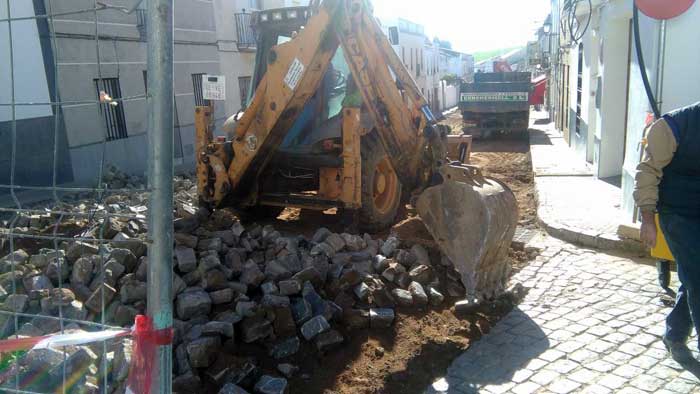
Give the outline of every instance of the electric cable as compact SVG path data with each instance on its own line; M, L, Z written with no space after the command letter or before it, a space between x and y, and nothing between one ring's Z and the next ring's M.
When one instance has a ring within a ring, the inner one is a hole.
M654 96L646 69L643 51L641 45L641 41L639 25L639 10L635 2L633 9L633 23L634 37L637 57L642 79L647 96L655 117L656 119L660 118L660 112L657 101Z
M568 0L565 3L560 16L560 26L561 34L568 37L573 44L577 44L585 35L589 28L592 20L593 8L592 0ZM582 29L578 24L578 20L576 16L580 5L584 1L588 4L588 12L585 18L585 22Z
M581 30L577 29L578 34L574 33L573 29L571 29L571 36L573 42L578 43L583 37L587 31L590 25L592 19L593 7L592 0L587 0L588 6L588 13L586 17L586 22L584 28ZM576 16L579 4L585 0L578 0L573 7L571 21L577 21Z

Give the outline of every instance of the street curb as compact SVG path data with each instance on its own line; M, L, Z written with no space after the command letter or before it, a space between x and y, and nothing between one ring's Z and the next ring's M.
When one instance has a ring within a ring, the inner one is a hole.
M540 227L546 231L551 236L570 243L585 247L606 251L617 251L629 253L639 253L644 254L648 252L639 240L623 238L614 233L605 233L601 234L590 230L586 230L559 223L555 219L551 218L551 214L544 209L540 203L540 192L539 188L535 187L535 198L537 205L537 221Z
M540 227L546 231L552 237L580 246L605 251L618 251L628 253L633 253L648 254L648 251L639 240L620 237L617 233L601 233L588 229L581 229L558 221L555 214L541 204L541 200L540 196L541 192L537 179L556 177L592 177L593 173L587 174L575 172L557 173L552 173L550 169L542 170L539 174L534 167L535 162L532 148L533 144L533 135L530 135L530 150L529 154L533 165L533 174L535 182L534 189L535 198L537 205L537 221Z
M597 234L578 229L569 228L560 224L550 224L544 221L538 213L538 223L550 236L581 246L607 251L619 251L631 253L645 253L647 252L639 240L623 239L614 234Z
M610 233L600 234L589 230L585 230L558 223L554 220L548 220L549 212L543 214L543 208L540 204L540 190L535 186L535 198L537 205L537 223L551 236L580 246L607 251L618 251L630 253L649 253L639 240L621 238L616 234Z

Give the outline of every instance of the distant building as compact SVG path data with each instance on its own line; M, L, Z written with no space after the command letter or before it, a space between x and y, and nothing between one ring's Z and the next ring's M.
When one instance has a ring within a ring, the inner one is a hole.
M527 47L514 49L501 55L497 56L477 62L474 67L475 72L489 73L494 71L494 61L501 60L506 60L513 70L514 71L527 71Z
M13 16L29 16L46 14L49 8L54 15L53 23L45 18L13 22L16 102L36 102L63 101L61 106L16 106L17 142L15 182L24 185L52 184L55 145L57 183L72 182L77 185L96 185L102 155L106 164L113 164L127 173L143 175L147 168L147 109L145 103L147 72L147 20L144 1L133 14L111 9L98 11L99 53L95 43L95 23L93 14L69 14L71 10L92 8L94 0L53 1L45 0L11 1ZM214 104L217 124L243 107L248 94L255 56L255 35L250 26L251 12L269 6L307 5L299 1L219 0L177 0L174 11L174 38L175 164L177 169L187 171L194 169L194 107L205 103L201 86L202 76L206 74L224 75L226 79L227 101ZM0 184L9 183L11 150L11 106L0 106ZM10 73L0 75L0 103L10 103ZM128 99L116 106L88 103L97 99L101 90L116 99ZM0 28L0 50L9 51L8 30ZM0 70L10 70L9 57L2 55L0 59ZM6 3L0 4L0 19L7 18ZM56 46L52 45L51 33L56 34Z
M129 15L116 9L99 10L96 23L93 14L71 14L70 11L93 8L94 0L53 1L49 0L10 1L12 17L46 15L48 9L57 16L50 20L45 17L12 22L13 38L15 102L35 104L15 106L16 132L15 183L23 185L52 185L54 170L59 184L71 183L77 186L94 186L98 184L99 164L114 165L128 174L142 175L146 174L148 153L146 93L148 20L143 0L140 8ZM218 125L245 106L249 96L256 51L256 35L251 26L252 12L265 9L309 5L309 0L177 0L174 10L174 119L175 165L177 171L192 171L195 165L194 138L194 106L209 104L203 97L202 80L204 75L221 75L226 77L226 101L214 103L214 119ZM385 25L386 34L433 109L439 112L456 105L459 86L450 86L441 78L450 73L468 79L473 61L470 56L436 45L425 36L423 26L403 19ZM10 72L0 73L0 184L9 184L13 141ZM9 53L8 29L0 29L0 53ZM102 90L119 101L117 106L96 103ZM0 70L10 70L9 56L0 55ZM0 0L0 19L7 19L6 2ZM61 100L61 106L35 105ZM136 4L137 0L121 0L124 5ZM99 34L99 46L95 46L96 26Z
M440 67L442 71L448 74L454 75L465 80L467 80L471 78L474 72L474 67L475 67L473 55L466 54L446 48L440 48Z
M538 28L535 41L528 42L527 47L527 63L526 68L532 73L534 77L547 73L551 65L550 63L551 49L551 36L552 16L550 13L545 20L542 27Z
M442 47L439 40L429 40L425 34L423 26L402 18L394 20L382 20L383 28L395 51L413 77L416 83L433 110L438 114L457 105L460 84L450 85L442 79L449 75L463 79L469 79L473 73L474 62L473 56Z
M488 73L493 72L494 69L493 64L496 59L494 58L488 58L490 59L483 60L476 63L475 64L475 73Z

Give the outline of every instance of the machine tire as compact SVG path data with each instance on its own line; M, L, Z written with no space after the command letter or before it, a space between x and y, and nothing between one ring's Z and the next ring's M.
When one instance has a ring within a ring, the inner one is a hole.
M260 220L268 220L277 218L282 212L286 208L275 206L268 206L256 205L256 206L244 208L235 208L235 212L239 218L242 222L249 223L254 222Z
M359 212L359 223L362 230L369 232L377 232L393 225L402 201L402 185L377 135L373 132L363 137L361 150L362 164L361 190L362 198L362 206Z

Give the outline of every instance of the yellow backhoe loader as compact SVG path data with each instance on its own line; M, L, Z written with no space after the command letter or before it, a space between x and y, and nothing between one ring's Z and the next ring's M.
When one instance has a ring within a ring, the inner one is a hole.
M321 210L335 208L354 211L361 229L372 232L393 225L400 206L410 201L415 207L439 246L456 266L470 295L490 297L502 290L508 270L506 255L516 227L517 207L513 193L498 181L482 177L479 168L467 165L471 136L450 135L449 127L439 125L411 75L394 51L366 0L325 0L313 2L311 6L268 10L254 14L257 49L251 96L244 111L231 117L223 127L228 136L213 139L209 107L198 107L196 111L197 171L200 202L213 208L231 207L243 216L277 216L285 206ZM454 162L448 158L448 148L453 151Z

